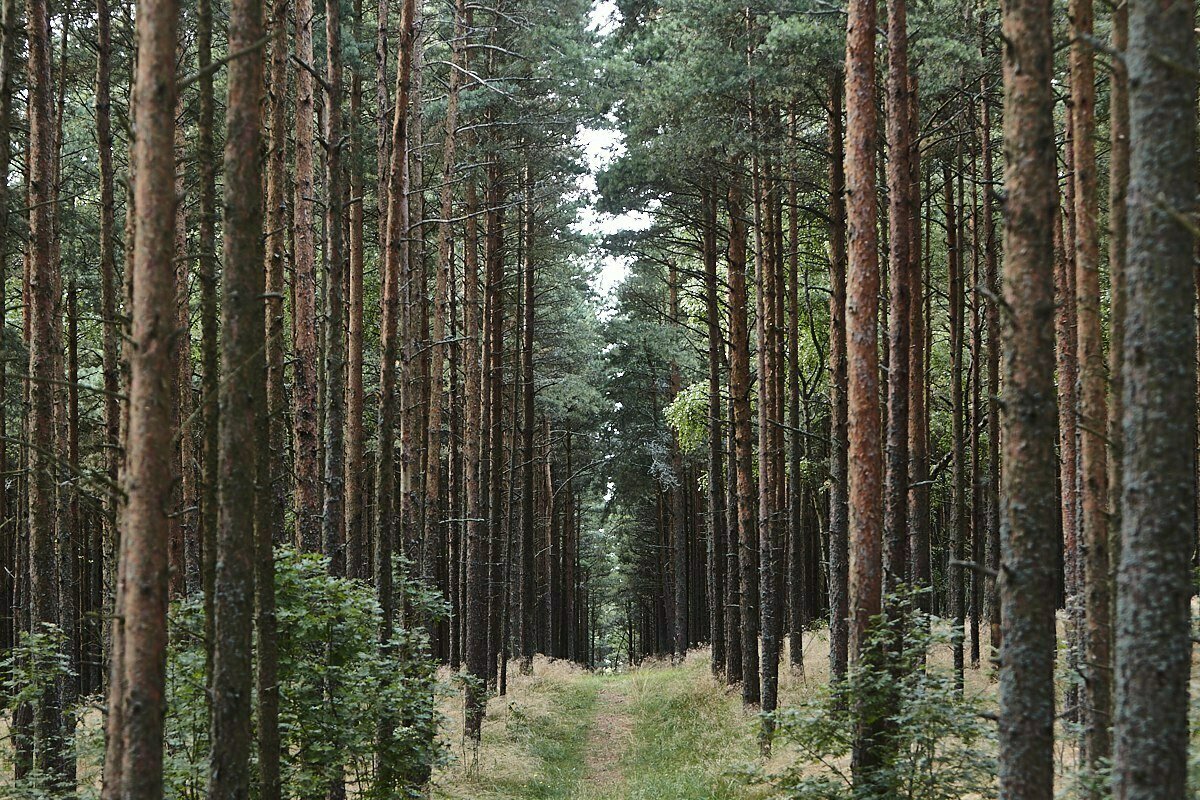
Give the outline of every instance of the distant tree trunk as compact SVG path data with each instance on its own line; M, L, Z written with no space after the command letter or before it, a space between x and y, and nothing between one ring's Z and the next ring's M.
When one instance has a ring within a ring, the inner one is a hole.
M1066 245L1074 236L1064 232L1063 215L1056 207L1053 233L1056 303L1055 321L1058 386L1057 410L1060 458L1060 509L1063 558L1063 578L1066 612L1066 639L1068 668L1078 671L1082 646L1082 610L1078 498L1078 449L1076 402L1078 396L1076 346L1077 332L1074 256L1073 249ZM1079 719L1079 687L1073 684L1067 687L1064 700L1068 719ZM1073 158L1069 145L1066 149L1067 199L1063 210L1069 210L1073 196ZM1068 117L1066 136L1069 144L1073 131Z
M324 501L322 519L322 550L330 560L329 569L333 575L345 574L345 421L346 331L344 219L345 201L342 168L342 73L340 0L326 0L326 86L325 129L327 275L326 284L325 362Z
M1195 453L1181 443L1192 441L1196 416L1196 347L1193 311L1196 288L1193 268L1194 238L1184 220L1193 219L1196 202L1196 63L1193 2L1164 5L1136 3L1130 8L1128 52L1130 164L1127 284L1128 298L1123 365L1125 449L1121 536L1124 544L1118 581L1114 797L1120 800L1161 800L1186 796L1188 780L1188 690L1192 645L1190 635L1191 560L1195 502Z
M1106 374L1102 335L1095 137L1095 89L1092 0L1071 0L1069 14L1073 26L1070 59L1075 195L1075 262L1078 334L1080 461L1080 523L1084 547L1085 641L1086 657L1084 661L1086 708L1084 730L1086 766L1094 771L1111 753L1111 603L1107 513Z
M905 0L888 0L888 57L886 134L888 150L895 155L887 160L888 220L890 255L888 269L889 291L889 367L888 371L884 534L884 592L892 595L907 576L909 461L910 348L911 300L913 273L911 240L914 221L911 162L908 156L913 136L910 128L912 112L909 95L907 22Z
M789 166L789 204L787 310L787 371L788 461L790 465L787 476L788 548L787 592L788 598L789 664L803 675L803 633L808 620L806 604L813 590L806 579L812 556L804 550L811 532L805 524L808 520L803 461L806 450L801 416L800 365L800 300L799 185L795 159ZM796 111L793 107L789 114L789 135L795 136L797 131ZM808 278L806 266L806 286Z
M423 537L425 542L424 577L430 586L435 585L444 527L448 532L454 525L443 526L439 509L441 497L441 466L443 411L445 401L444 382L447 317L453 287L450 280L453 256L453 221L454 180L457 168L457 134L459 91L466 41L465 0L456 0L454 8L454 32L448 88L442 158L443 162L438 233L438 262L436 268L433 302L434 310L431 333L429 401L427 431L428 465L425 476L425 528ZM448 467L452 471L454 467L452 461Z
M948 582L949 586L949 606L952 628L953 667L957 686L962 689L964 682L964 630L966 599L966 576L962 567L953 563L964 561L968 525L967 472L966 457L965 397L963 376L964 358L964 297L961 244L958 237L958 200L955 195L951 166L946 162L943 173L947 238L949 324L951 356L951 491Z
M723 469L724 451L721 411L721 368L723 341L717 270L717 203L713 194L707 190L703 196L704 214L702 236L702 256L704 264L708 360L708 424L709 442L708 465L708 496L709 538L708 543L710 632L712 644L711 666L714 675L727 672L725 638L725 576L728 513Z
M482 392L483 384L482 312L478 268L478 239L476 215L478 206L473 178L468 178L464 191L465 210L463 292L464 314L464 400L463 452L466 518L466 567L464 593L464 659L470 679L464 691L466 735L478 745L486 702L487 647L487 622L488 544L485 538L484 501L480 470L483 440Z
M485 260L486 270L487 314L486 322L488 343L485 416L489 431L487 439L487 507L489 538L489 591L487 673L489 685L497 685L499 666L498 657L504 649L501 630L502 610L506 603L507 585L503 578L505 539L503 504L504 496L504 273L503 224L505 196L499 152L492 150L488 156L486 204Z
M849 648L849 599L848 576L849 561L848 516L848 419L847 396L848 373L846 315L847 216L846 209L846 186L844 165L843 76L835 73L830 80L831 107L829 117L829 137L831 146L829 203L830 211L830 297L829 398L831 410L831 434L829 508L829 535L830 677L832 682L839 682L846 677Z
M262 544L255 541L255 488L259 478L254 449L248 453L246 445L257 441L265 397L265 324L260 155L263 55L257 43L263 29L261 0L235 0L230 11L231 52L247 52L229 63L225 155L221 372L228 377L220 386L218 517L214 614L212 753L208 796L214 800L237 800L248 795L250 783L251 724L247 708L252 696L252 635L256 564Z
M1002 579L1000 583L1002 638L1000 677L1000 792L1013 800L1051 800L1053 793L1056 528L1054 372L1052 326L1054 307L1052 234L1056 187L1051 81L1053 58L1051 3L1041 0L1014 0L1005 6L1002 21L1004 48L1004 128L1006 205L1002 289L1006 313L1002 318L1005 397L1002 436Z
M534 634L535 612L535 561L534 548L536 523L534 497L534 391L534 369L533 358L535 311L535 263L532 246L535 222L534 186L527 153L524 170L523 235L523 311L521 351L522 453L521 526L520 642L521 670L523 674L532 674L532 663L535 647Z
M121 328L119 320L118 279L116 270L115 197L111 119L111 12L107 0L97 0L97 67L95 112L100 184L99 219L100 317L102 321L103 430L105 447L104 468L110 487L105 493L104 576L105 598L109 598L116 584L112 568L118 547L119 530L117 526L120 501L114 491L119 476L121 411L119 395L120 384L119 343ZM7 19L4 23L6 33L4 58L11 58L9 39L14 21ZM2 68L5 84L0 91L8 92L10 65ZM8 159L9 148L6 144L0 151L0 159ZM105 611L111 611L111 605L105 605ZM6 174L6 163L0 162ZM4 94L4 103L11 103ZM7 229L7 222L0 229Z
M729 424L725 438L723 455L726 467L726 516L728 532L727 537L725 581L725 614L726 618L725 631L727 660L726 667L726 683L741 682L742 676L740 577L739 501L737 476L736 423L733 408L733 392L731 387L728 392ZM732 356L727 354L724 361L732 364ZM732 353L732 339L728 351Z
M758 402L756 406L758 422L758 551L759 573L759 627L761 635L760 696L763 712L768 715L776 709L778 691L779 629L775 541L778 522L776 518L779 483L776 463L779 350L776 322L776 307L779 301L777 255L774 246L774 187L769 164L760 164L756 158L754 165L756 256L757 277L756 296ZM764 715L759 748L768 753L773 733L773 718Z
M1124 435L1122 421L1124 409L1123 378L1125 352L1124 339L1127 294L1125 272L1127 240L1127 195L1130 178L1129 99L1129 79L1125 60L1113 58L1109 99L1110 113L1109 202L1109 275L1110 291L1108 376L1109 380L1109 403L1106 427L1108 451L1108 535L1110 554L1109 566L1115 580L1121 559L1121 496L1124 482L1122 472ZM1123 54L1127 49L1129 5L1121 2L1112 9L1112 44L1114 51Z
M927 383L926 378L926 334L928 322L925 313L925 271L921 247L922 199L919 131L920 125L916 75L909 74L910 147L909 154L909 169L912 214L914 219L910 240L911 291L915 294L910 298L909 427L909 495L908 499L909 549L909 580L916 589L925 590L917 602L923 612L931 612L930 529L928 440L929 436L929 416L926 404Z
M408 121L411 61L414 44L415 0L403 0L391 139L393 143L387 173L388 208L381 288L381 313L380 330L381 350L378 413L378 453L376 461L376 549L375 582L382 615L380 638L382 648L391 648L395 629L396 608L392 574L396 527L395 486L395 444L397 364L399 356L399 324L400 276L407 268L408 250L406 239L409 223ZM385 757L380 759L378 784L385 792L395 787L398 766ZM389 739L393 734L394 720L388 719L381 724L380 738Z
M733 174L728 196L730 227L728 255L730 335L730 386L735 444L738 511L740 592L741 654L743 688L742 697L744 705L756 704L760 700L758 622L758 547L754 508L752 425L750 395L749 333L747 315L746 258L746 224L740 174ZM735 171L741 164L734 163Z
M0 647L6 652L16 645L19 635L18 559L19 543L19 527L13 517L9 498L4 490L0 488L0 523L8 526L0 542L0 605ZM0 174L7 174L12 161L11 142L13 123L12 104L16 50L19 46L18 13L16 0L5 0L0 5ZM0 304L4 304L9 294L5 289L8 272L8 246L10 241L11 195L6 182L0 188ZM5 413L0 410L0 453L0 471L7 472L9 463L7 438L9 430ZM8 380L6 364L0 363L0 404L7 401ZM110 486L105 488L104 507L106 512L116 507L116 497ZM105 548L115 533L115 526L106 514L103 544ZM100 26L107 33L108 20L98 23L98 48L111 47L110 38L100 43ZM8 318L6 308L0 305L0 326L6 327ZM97 143L104 161L101 132L97 122ZM111 137L108 137L108 165L111 176ZM107 550L105 550L104 569L108 568ZM109 253L112 249L110 224L109 231ZM112 610L106 606L104 612Z
M199 588L201 551L197 510L198 500L194 429L191 418L194 407L191 323L191 254L187 252L186 183L184 169L178 168L176 179L177 212L176 235L176 249L177 325L172 358L177 376L175 380L176 446L180 479L174 529L177 540L171 555L171 579L173 594L183 595ZM181 98L177 98L176 147L177 163L182 164L185 158L186 108Z
M219 391L218 298L216 240L217 209L216 204L216 177L217 161L214 142L215 108L213 84L211 43L213 27L212 0L199 0L197 14L197 49L200 69L197 138L197 158L200 170L200 215L198 232L201 332L201 421L203 426L201 448L202 463L200 525L200 584L203 591L206 659L206 688L211 689L214 604L215 554L218 519L218 395Z
M131 281L133 302L126 476L126 506L122 521L119 614L123 621L119 650L113 649L114 670L120 668L120 744L108 742L120 752L121 764L112 776L106 775L105 795L131 800L155 800L162 795L163 733L168 590L167 559L170 501L174 476L169 390L162 380L170 368L170 347L176 325L173 258L175 226L174 137L175 78L178 8L174 0L150 0L139 7L137 19L137 57L134 122L138 134L133 152L134 204L137 210ZM49 68L40 64L31 27L31 76ZM43 0L31 0L29 19L45 18ZM42 143L50 134L35 127L33 141Z
M293 421L295 441L295 509L297 524L296 544L304 550L318 553L321 549L322 524L318 383L318 339L316 249L314 239L314 215L315 193L313 139L314 113L314 79L309 69L315 69L312 38L313 0L295 0L296 56L303 65L297 69L297 94L295 114L295 189L293 231L295 256L293 325L294 347Z
M982 167L983 171L982 210L984 228L985 292L976 302L985 302L985 320L987 344L987 422L988 440L987 473L986 547L988 568L998 574L1000 562L1000 441L1001 437L999 398L1002 391L999 368L1000 362L999 304L1000 291L995 219L993 206L994 178L991 108L986 76L980 78L980 122ZM988 611L989 641L992 648L998 652L1001 645L1001 622L997 577L988 577L986 589L986 607ZM981 36L981 50L986 56L987 34ZM981 29L987 23L981 20Z
M108 705L105 727L102 798L106 800L117 798L124 784L121 768L123 761L123 623L118 613L121 604L118 565L121 549L121 524L124 502L119 487L122 463L122 408L118 398L121 370L119 341L124 325L119 317L118 278L116 269L115 198L111 120L111 11L107 0L97 0L96 136L99 160L100 194L100 218L99 243L101 314L104 324L102 343L102 368L105 393L104 418L105 441L108 446L105 462L107 476L113 487L106 493L103 580L106 597L112 597L103 610L112 617L107 627L108 658L107 663L109 678L105 694ZM10 57L8 43L14 32L14 22L5 5L5 58ZM14 601L19 598L14 584Z
M685 507L685 495L688 484L677 434L673 430L669 435L669 451L674 484L667 488L670 529L668 547L673 594L671 626L673 657L683 659L688 651L690 619L689 610L688 529ZM674 328L680 320L679 290L680 283L678 269L672 264L668 269L667 285L668 293L667 323ZM677 360L672 356L668 366L670 399L677 397L682 388L682 381Z
M54 249L56 152L53 112L54 88L51 75L50 13L45 0L27 0L27 19L29 110L28 200L29 216L28 268L29 272L29 478L28 482L29 592L32 633L44 633L43 627L60 623L57 559L55 513L57 484L55 398L61 381L60 278ZM34 767L52 781L65 779L62 711L57 684L48 680L34 703ZM48 663L34 663L34 670L50 670ZM170 118L173 104L164 113Z
M848 251L846 319L849 492L849 586L851 618L849 652L853 665L865 666L873 657L869 639L873 622L881 610L883 502L883 462L879 394L878 317L880 284L876 222L876 73L875 58L876 6L872 0L852 0L849 9L846 59L847 137L845 166L848 207ZM852 763L856 782L870 782L880 759L879 726L861 708L856 710Z
M364 467L364 399L363 376L364 339L363 334L364 292L364 220L365 188L363 160L363 139L361 129L362 81L361 70L351 67L351 78L349 135L351 148L348 239L347 314L347 378L345 432L345 572L347 577L366 580L369 574L365 559L368 530L364 513L363 473ZM362 41L362 0L355 0L353 27L355 39Z
M266 152L266 175L265 298L264 313L265 357L264 418L259 418L258 479L255 565L257 661L257 755L260 800L279 800L281 793L280 766L281 748L278 722L279 708L274 580L274 544L284 542L287 497L286 456L286 392L284 384L284 312L286 242L286 171L288 56L287 36L285 32L275 38L271 46L266 104L268 132ZM272 0L269 11L271 32L282 32L287 30L288 0Z

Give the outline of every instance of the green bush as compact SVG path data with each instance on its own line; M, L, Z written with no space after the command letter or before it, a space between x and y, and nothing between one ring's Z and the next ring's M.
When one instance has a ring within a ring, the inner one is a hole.
M332 780L344 779L351 797L417 797L442 751L437 741L436 678L424 630L398 628L388 648L379 648L381 612L372 587L362 582L328 575L326 559L281 547L275 558L282 786L285 798L324 797ZM203 603L198 595L173 604L169 619L171 639L167 667L168 706L165 729L164 798L196 800L205 797L208 777L209 733L206 693ZM441 610L433 594L404 579L402 568L396 582L397 603L405 602L415 618L436 618ZM100 725L89 728L84 757L100 763L104 755ZM381 764L390 764L399 786L380 786Z
M794 749L799 758L780 773L755 775L794 800L900 799L951 800L973 795L994 796L996 783L995 726L978 700L962 696L950 671L925 666L924 653L947 638L924 616L911 609L902 621L877 619L868 648L879 656L859 665L846 681L798 707L777 711L777 745ZM881 724L884 761L868 785L854 786L849 766L854 726L860 719ZM901 601L910 609L916 606L903 597ZM896 638L902 626L904 635Z

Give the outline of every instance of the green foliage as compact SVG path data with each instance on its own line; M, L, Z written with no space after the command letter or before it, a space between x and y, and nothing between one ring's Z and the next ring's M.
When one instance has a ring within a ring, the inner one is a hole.
M877 618L867 649L877 657L864 660L847 680L808 702L776 713L777 743L797 749L801 758L781 772L769 775L753 769L751 775L796 800L898 799L955 800L962 797L995 795L995 731L979 700L964 696L956 686L952 672L925 665L924 656L931 648L948 643L948 634L938 631L935 621L912 610L902 621ZM867 786L855 787L847 765L856 723L879 724L884 742L884 762ZM901 625L904 631L899 652L894 652ZM914 608L906 597L900 604Z
M332 778L339 775L369 797L376 788L379 761L387 758L406 779L421 780L443 755L434 735L440 720L435 706L436 681L424 631L400 629L386 649L379 646L381 612L371 587L358 581L328 575L325 558L281 547L275 554L282 780L286 797L324 796ZM164 798L202 797L208 780L209 733L205 683L204 611L201 597L192 596L172 606L170 617L171 641L167 666L168 709L165 723ZM437 616L438 604L423 587L401 579L396 584L417 615ZM84 745L85 760L101 763L103 751L102 731L96 727ZM391 736L382 736L386 721L395 727Z
M709 400L707 383L699 382L682 389L664 411L667 422L676 433L680 449L685 452L698 451L708 439L708 404Z
M0 675L5 676L2 684L5 702L2 708L10 725L22 707L28 720L35 718L39 706L48 695L53 696L57 691L57 685L72 676L64 634L57 625L44 624L32 632L22 632L18 643L0 663ZM35 748L47 744L30 741L29 730L14 727L11 736L12 751L27 761L27 772L22 778L15 778L16 770L7 770L0 761L0 796L14 800L46 800L63 796L63 789L54 776L45 774L31 762ZM50 742L59 747L62 742Z

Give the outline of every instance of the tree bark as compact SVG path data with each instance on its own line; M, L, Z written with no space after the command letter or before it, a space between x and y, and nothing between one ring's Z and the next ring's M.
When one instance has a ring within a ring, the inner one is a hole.
M1106 373L1102 335L1095 137L1095 87L1092 0L1072 0L1068 7L1073 29L1070 56L1075 198L1075 264L1078 328L1080 479L1080 524L1084 547L1085 643L1085 757L1087 766L1094 771L1111 753L1111 603L1107 512Z
M521 349L522 455L521 524L520 644L521 668L522 674L532 674L535 645L534 636L535 612L535 563L534 546L536 526L534 496L534 371L533 355L536 293L534 284L536 273L532 244L536 219L533 177L526 152L524 173L523 234L523 312Z
M883 463L879 392L878 316L880 283L876 221L876 75L875 54L876 8L873 0L852 0L849 8L846 59L847 136L845 166L848 207L848 250L846 320L849 491L848 498L850 628L849 654L853 666L866 666L873 656L869 641L873 620L880 614L882 581ZM852 764L856 783L871 781L880 759L880 725L866 716L861 696L857 701Z
M252 695L252 638L256 562L262 557L255 536L255 506L259 474L254 451L246 453L246 444L257 442L265 397L264 253L262 235L262 185L260 167L263 55L255 43L262 37L262 0L234 0L230 14L230 51L250 51L229 63L225 156L221 371L226 377L219 389L218 451L219 469L214 618L212 749L208 797L212 800L238 800L248 795L250 783L251 724L247 711Z
M314 239L314 218L315 190L313 140L314 118L314 79L310 69L315 69L312 38L313 0L296 0L296 57L304 66L298 67L295 118L295 187L293 233L295 257L293 319L294 352L293 369L293 414L295 465L295 508L297 527L296 544L304 550L317 553L321 550L322 516L318 385L318 340L316 250Z
M829 203L831 220L829 258L830 263L829 388L831 445L830 460L829 520L829 576L828 583L830 614L830 680L838 683L846 677L849 648L849 589L848 584L849 552L848 505L848 418L847 395L848 373L846 315L847 216L846 211L846 186L844 165L843 78L836 73L830 80L831 107L829 117L829 137L831 146Z
M1050 800L1053 796L1056 514L1054 431L1055 422L1052 323L1054 308L1052 233L1056 191L1051 82L1053 59L1051 4L1045 0L1009 0L1003 11L1004 70L1005 228L1002 286L1006 313L1002 318L1005 398L1002 429L1001 610L1003 643L1000 658L1000 793L1013 800Z
M1195 502L1195 454L1183 444L1192 440L1196 415L1196 347L1193 311L1196 288L1193 267L1194 241L1190 226L1196 204L1196 60L1192 1L1164 5L1136 3L1130 7L1128 54L1130 142L1127 289L1128 297L1123 366L1125 436L1121 535L1124 543L1118 583L1117 690L1113 795L1120 800L1157 800L1186 795L1189 733L1187 703L1192 645L1189 634L1190 572Z
M717 204L713 193L706 191L703 196L704 212L702 236L702 255L705 271L705 291L708 357L708 448L709 586L710 630L712 645L711 665L714 675L727 672L725 640L725 575L727 536L727 513L723 468L724 440L721 413L721 368L723 341L718 290L717 261Z
M739 535L738 560L740 591L741 653L743 689L742 698L745 705L757 704L760 698L759 671L758 611L759 575L757 530L755 521L750 391L749 336L747 316L746 257L746 234L745 211L739 174L732 177L728 198L730 229L728 253L730 334L730 387L735 445Z
M909 460L909 386L912 281L913 273L911 240L914 217L912 198L909 150L913 135L910 128L912 112L909 95L907 22L905 0L888 0L888 43L887 110L886 129L887 147L892 156L887 162L888 220L890 255L888 269L889 291L889 363L887 397L887 444L884 495L884 592L891 596L907 576Z
M178 8L174 0L149 0L138 9L135 125L138 132L133 157L136 232L132 265L132 335L125 485L127 504L122 520L122 557L119 613L123 620L120 652L114 651L114 662L121 670L120 769L108 780L120 782L109 795L134 800L156 800L162 793L163 729L168 596L167 551L170 502L175 470L171 443L170 394L163 378L170 369L170 347L176 325L174 268L175 202L174 136L175 78ZM29 20L45 18L43 0L31 0ZM32 39L30 69L41 72ZM50 135L35 128L34 142Z

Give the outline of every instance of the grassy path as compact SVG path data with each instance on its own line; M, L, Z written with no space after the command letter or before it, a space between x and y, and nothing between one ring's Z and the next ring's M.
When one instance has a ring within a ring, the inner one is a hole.
M593 675L561 665L539 662L534 677L517 678L508 697L491 701L482 746L475 762L457 743L453 749L454 760L436 775L434 797L440 800L740 800L752 800L765 796L736 777L737 769L755 761L757 718L742 711L739 698L711 681L705 661L697 659L680 666L658 666L610 676ZM447 705L447 716L457 715L457 706Z

